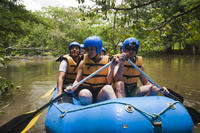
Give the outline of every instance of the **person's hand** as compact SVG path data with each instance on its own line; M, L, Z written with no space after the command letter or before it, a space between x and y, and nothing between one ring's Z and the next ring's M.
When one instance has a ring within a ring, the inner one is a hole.
M119 62L119 58L115 55L114 55L112 60L112 64L110 65L114 66L118 64Z
M69 93L73 92L73 90L72 86L67 86L66 89L64 89L65 92L69 92Z
M120 53L119 60L120 62L124 62L127 58L127 57L126 53L122 53L121 55Z
M163 93L168 93L169 95L169 92L167 88L166 87L162 87L162 89L160 91Z

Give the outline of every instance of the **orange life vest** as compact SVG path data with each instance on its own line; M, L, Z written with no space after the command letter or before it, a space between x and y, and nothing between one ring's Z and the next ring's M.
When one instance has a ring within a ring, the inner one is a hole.
M84 57L83 62L84 60L83 67L83 78L87 77L88 76L103 66L109 62L109 56L102 56L102 59L97 63L96 63L92 60L89 58L87 54L85 54ZM95 88L101 88L105 85L107 84L107 80L108 68L105 68L105 69L101 71L97 74L83 83L83 86Z
M64 84L71 83L73 83L76 78L77 72L76 64L77 66L77 64L70 55L66 54L68 55L64 55L63 58L66 59L67 63L68 63L67 66L66 76L65 77Z
M127 61L125 61L123 69L123 80L125 84L125 85L130 86L138 85L137 84L137 82L140 77L140 72L136 69ZM134 64L140 68L142 67L142 57L140 56L136 56L136 60L135 60Z

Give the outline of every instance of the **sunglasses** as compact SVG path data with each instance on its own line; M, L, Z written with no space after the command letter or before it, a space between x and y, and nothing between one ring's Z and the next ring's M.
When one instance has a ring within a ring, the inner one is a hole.
M135 45L130 45L132 46L128 45L125 47L125 50L132 51L130 50L135 51L137 51L137 46Z

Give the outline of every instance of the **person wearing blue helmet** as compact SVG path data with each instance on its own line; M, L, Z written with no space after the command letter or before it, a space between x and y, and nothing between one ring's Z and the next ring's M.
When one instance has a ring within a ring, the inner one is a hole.
M84 55L85 53L84 44L80 44L81 48L81 55Z
M61 62L59 67L59 71L57 83L57 95L59 95L63 93L64 89L66 89L67 86L71 85L74 81L76 77L77 71L77 70L76 66L80 59L81 47L79 43L77 42L73 42L69 44L68 49L69 50L69 54L63 55L65 56L61 56L55 61L59 61ZM59 102L63 101L63 97Z
M117 64L113 63L110 67L106 68L94 76L89 79L80 86L76 87L73 91L71 86L66 89L66 91L72 91L78 96L82 105L86 105L104 100L116 98L115 92L110 84L112 75L113 75L113 70L110 68ZM84 47L86 51L86 54L85 54L83 59L80 63L78 69L77 76L75 82L72 84L74 85L78 82L85 78L103 66L110 62L109 57L105 55L101 55L101 53L103 45L101 38L97 36L89 36L84 42Z
M143 75L126 60L129 59L142 70L144 71L144 67L141 56L137 56L138 51L139 47L139 42L136 38L130 37L125 40L122 47L123 49L123 53L119 55L117 55L120 61L119 60L118 67L114 68L119 70L114 70L119 72L114 76L115 84L115 89L116 95L117 97L121 97L140 96L157 95L160 89L155 86L149 82L147 78ZM137 87L137 83L139 79L143 85L139 88ZM164 87L163 86L163 90L167 92L169 91Z
M123 44L120 42L118 45L120 53L123 53Z
M106 55L106 50L103 46L102 48L101 55Z

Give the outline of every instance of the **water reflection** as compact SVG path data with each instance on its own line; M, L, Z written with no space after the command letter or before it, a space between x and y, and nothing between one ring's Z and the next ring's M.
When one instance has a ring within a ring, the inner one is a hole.
M59 63L55 63L55 60L35 60L33 61L20 61L16 62L16 61L10 63L7 69L4 69L0 68L1 74L1 76L3 76L15 83L15 85L21 86L20 90L15 90L11 92L9 92L10 94L0 98L0 107L2 107L7 104L10 104L7 108L3 110L7 113L0 115L0 125L1 125L12 118L23 113L31 111L36 109L47 103L49 99L40 99L40 95L41 96L47 92L48 90L53 88L56 84L58 68ZM46 110L42 115L37 123L30 131L31 132L44 132L44 131L45 114Z
M200 58L198 57L167 57L157 58L153 57L155 58L144 58L145 71L152 79L162 86L165 86L174 90L184 96L185 100L185 104L188 104L192 106L200 111L200 103L199 105L200 97L200 90L199 85L200 87L200 82L198 81L200 78Z
M18 90L14 91L13 95L8 95L4 97L0 97L0 108L9 103L9 106L3 110L7 113L3 114L0 114L0 125L1 125L12 118L23 113L36 109L40 107L48 101L48 99L40 99L40 95L41 96L50 89L52 89L56 84L59 63L57 63L53 60L44 60L36 59L38 60L26 61L15 61L10 63L7 69L0 68L0 75L3 76L12 81L17 85L22 87ZM185 100L185 104L191 106L200 111L200 81L199 83L200 75L200 57L181 57L162 57L144 58L143 60L145 68L145 72L153 81L157 82L160 86L165 86L172 89L183 96ZM45 111L40 118L37 123L29 132L44 132ZM199 127L194 129L196 133L200 131Z

